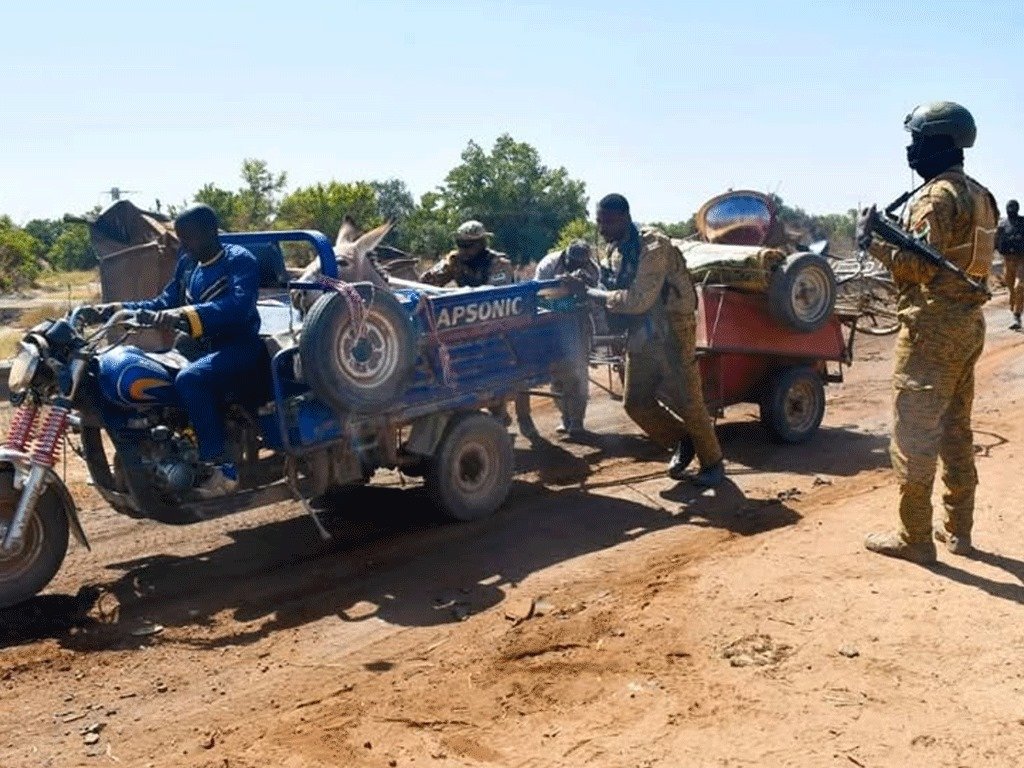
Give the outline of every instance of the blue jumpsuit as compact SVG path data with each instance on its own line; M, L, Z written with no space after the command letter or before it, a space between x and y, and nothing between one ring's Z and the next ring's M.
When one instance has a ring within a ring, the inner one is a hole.
M181 370L175 379L175 388L188 413L198 441L200 461L219 463L229 461L223 417L228 393L239 397L261 393L269 368L267 349L259 336L260 320L257 308L259 273L256 257L249 251L238 245L226 245L213 260L203 265L184 250L179 256L174 276L159 296L148 300L123 303L124 308L157 311L181 307L189 321L190 335L200 341L205 354Z

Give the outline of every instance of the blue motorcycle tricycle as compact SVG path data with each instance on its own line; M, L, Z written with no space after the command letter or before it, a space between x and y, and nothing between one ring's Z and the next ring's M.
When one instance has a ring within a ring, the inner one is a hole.
M514 474L512 442L504 424L489 411L522 391L551 382L551 364L563 356L576 323L570 314L547 309L537 295L554 284L532 281L497 287L441 290L400 280L389 286L340 282L331 243L317 231L226 233L221 239L249 247L260 259L298 242L318 253L323 279L314 284L289 282L282 297L259 302L269 364L263 380L230 400L224 415L230 446L240 471L239 488L228 496L202 500L193 491L200 467L195 437L172 382L191 354L184 346L151 352L132 342L144 330L131 311L121 311L99 328L86 328L74 311L28 330L10 370L9 388L16 409L0 452L0 608L20 603L44 589L61 566L71 535L88 548L74 500L54 468L66 438L84 461L97 491L120 514L177 525L194 523L290 499L299 500L325 535L308 500L344 487L368 482L378 468L390 468L421 478L441 509L456 520L473 520L492 514L505 500ZM301 317L288 300L287 290L320 291L310 310Z

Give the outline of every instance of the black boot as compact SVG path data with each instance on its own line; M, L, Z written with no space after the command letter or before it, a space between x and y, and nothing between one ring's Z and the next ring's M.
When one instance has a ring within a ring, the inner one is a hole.
M676 481L680 481L686 478L685 472L695 456L695 449L692 440L688 437L684 437L677 445L669 462L667 472L669 477Z
M725 478L724 461L720 460L719 461L706 467L702 467L700 470L692 479L693 484L699 487L709 488L718 486Z

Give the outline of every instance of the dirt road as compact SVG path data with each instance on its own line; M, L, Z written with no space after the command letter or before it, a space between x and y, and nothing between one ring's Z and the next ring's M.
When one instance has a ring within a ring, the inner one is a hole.
M440 522L416 487L388 474L346 497L328 522L336 538L325 544L293 504L183 529L120 519L95 499L73 462L69 469L94 551L75 548L50 591L25 608L0 616L0 766L197 766L205 768L436 766L1017 766L1024 763L1024 547L1021 399L1024 392L1024 336L1006 331L1005 295L992 302L987 347L978 369L975 433L980 481L975 558L941 555L931 569L878 557L861 548L865 532L893 524L895 496L887 456L892 339L861 339L845 384L831 387L823 428L807 446L769 445L751 407L734 407L720 423L730 482L706 494L665 478L663 461L607 395L595 386L588 425L598 433L589 445L553 444L535 452L517 438L518 478L508 504L491 520L462 526ZM538 403L534 411L543 433L553 434L551 403Z

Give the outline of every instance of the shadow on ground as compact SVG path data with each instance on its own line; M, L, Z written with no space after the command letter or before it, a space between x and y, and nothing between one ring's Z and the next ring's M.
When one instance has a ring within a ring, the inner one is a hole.
M847 477L871 470L890 467L889 436L835 427L821 427L807 442L795 445L773 442L758 421L736 421L719 424L718 433L727 462L740 464L758 472L781 472L808 475L826 474Z
M747 499L731 482L711 496L681 490L662 506L572 490L552 491L517 481L504 508L489 520L455 524L439 519L422 488L356 487L336 501L340 510L324 517L335 538L324 543L304 515L233 532L231 543L193 556L181 557L166 553L108 566L114 577L106 583L87 585L76 596L44 595L0 614L0 646L18 645L45 637L56 638L62 646L78 650L143 647L155 638L132 634L146 621L172 627L210 628L208 639L197 630L178 642L203 647L250 643L284 629L335 616L344 621L360 621L373 616L401 626L427 626L457 621L502 602L509 586L548 566L633 540L650 533L682 525L715 526L751 535L796 522L800 517L777 500ZM234 620L225 628L224 611Z

